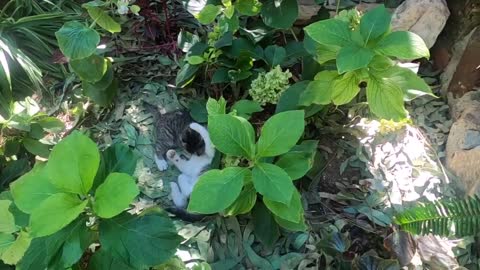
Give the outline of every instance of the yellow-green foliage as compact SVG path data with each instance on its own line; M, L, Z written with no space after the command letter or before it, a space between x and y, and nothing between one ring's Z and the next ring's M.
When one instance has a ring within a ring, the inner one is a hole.
M274 68L266 73L261 73L252 83L249 92L253 100L257 102L262 105L264 105L267 103L276 104L278 101L281 95L287 88L289 84L289 80L292 76L290 70L282 71L279 65Z

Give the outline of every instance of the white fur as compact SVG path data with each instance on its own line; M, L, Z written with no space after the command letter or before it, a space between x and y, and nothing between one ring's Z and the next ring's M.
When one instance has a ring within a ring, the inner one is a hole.
M164 159L159 158L156 153L154 157L155 158L155 162L157 166L160 171L164 171L168 168L168 164L166 160Z
M171 182L171 193L172 199L177 207L184 208L186 207L188 199L196 183L198 178L204 169L211 164L212 161L215 154L215 149L210 139L209 134L206 128L197 123L191 123L189 127L200 134L205 143L205 152L201 155L193 154L189 160L184 160L172 149L167 151L166 157L179 169L181 173L178 177L178 184L174 182Z

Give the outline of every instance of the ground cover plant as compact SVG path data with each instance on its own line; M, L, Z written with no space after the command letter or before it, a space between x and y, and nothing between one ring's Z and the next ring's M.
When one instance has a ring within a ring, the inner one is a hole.
M422 104L438 100L427 78L402 66L403 62L430 58L430 52L422 39L412 32L391 30L391 13L382 2L367 12L358 12L353 1L315 1L321 8L317 15L301 27L297 20L300 12L297 0L126 1L122 0L46 2L11 0L0 3L0 269L360 269L399 269L410 264L417 247L415 235L432 234L463 238L464 246L455 251L465 266L474 264L479 202L477 197L461 200L454 198L430 203L420 200L423 206L398 208L392 204L386 187L378 187L366 148L373 147L356 138L360 131L352 126L364 120L378 123L379 136L393 141L416 120L411 100ZM162 210L172 205L167 184L179 175L173 165L165 172L158 171L154 163L153 122L145 103L157 106L162 113L181 108L188 109L193 119L206 125L217 153L211 168L201 175L194 187L186 211L208 216L192 224Z

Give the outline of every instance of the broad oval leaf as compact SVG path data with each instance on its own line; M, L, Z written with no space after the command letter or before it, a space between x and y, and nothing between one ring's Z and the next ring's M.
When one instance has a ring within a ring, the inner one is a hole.
M98 187L95 193L95 201L93 205L93 209L97 215L103 218L111 218L119 214L128 207L135 197L140 193L134 179L130 175L123 173L112 173L107 176L105 181Z
M240 194L232 205L231 205L223 211L223 215L226 216L232 216L249 213L254 206L256 202L257 196L257 194L254 187L252 183L248 183L250 184L245 185Z
M296 180L302 177L312 168L313 164L313 160L312 155L307 153L295 152L290 153L290 152L281 156L278 161L274 164L281 168L289 175L292 180Z
M27 250L29 247L32 239L31 238L27 232L23 231L21 231L18 236L13 243L4 250L2 255L1 249L2 249L0 246L0 258L3 262L7 264L14 265L18 263L24 255ZM1 247L2 243L0 243Z
M115 259L120 260L129 265L134 269L148 269L149 267L159 265L172 257L175 253L182 239L177 233L174 225L170 218L155 211L150 211L140 216L124 213L112 219L107 219L101 220L99 228L100 238L100 242L104 250L109 252Z
M315 41L323 45L344 46L351 44L351 37L348 23L340 20L334 19L327 19L311 24L305 28L306 33Z
M96 103L101 106L107 106L111 104L118 91L118 84L119 84L117 79L113 79L111 83L108 87L104 88L97 88L97 83L95 84L85 83L85 81L82 85L84 92L84 94L90 98Z
M11 184L10 187L11 193L14 199L15 205L22 211L28 214L32 213L34 209L38 207L45 200L54 194L61 192L61 190L54 186L49 180L46 169L44 164L39 163L29 172L25 174Z
M302 136L304 129L304 110L296 110L294 111L287 111L276 114L267 120L262 128L261 135L256 146L258 147L257 154L258 157L270 157L280 155L287 152L293 147Z
M360 32L363 38L366 42L378 38L389 30L391 22L391 15L386 9L384 5L380 5L366 13L366 14L362 16L360 23Z
M69 224L79 216L84 210L88 202L87 200L81 201L76 194L58 193L49 197L45 200L36 208L33 211L30 218L30 226L31 230L30 233L32 237L40 237L52 234L60 230Z
M216 5L208 4L196 15L195 16L200 23L205 24L209 24L213 22L217 16L221 11L221 7Z
M397 121L404 119L407 115L406 111L404 107L403 97L404 95L402 89L393 82L386 79L380 80L374 77L370 77L367 84L367 100L370 108L373 113L380 118Z
M422 38L416 34L411 32L403 31L398 31L391 33L381 40L374 49L380 53L388 56L395 57L406 60L411 60L425 57L426 58L430 58L430 53L428 48Z
M51 153L46 169L51 183L61 190L73 193L86 195L90 190L100 162L100 155L96 145L89 137L75 130L73 133L65 138L54 147Z
M297 0L284 0L280 1L274 0L266 0L263 4L261 10L261 16L265 24L270 27L275 28L285 29L290 28L298 17L298 7Z
M225 209L234 203L240 194L244 183L245 178L249 176L250 172L249 169L237 167L229 167L222 170L211 170L201 175L196 183L190 198L190 200L187 211L205 214L211 214L223 211Z
M308 227L307 226L305 223L305 219L303 214L302 214L299 222L292 222L281 218L277 216L274 216L276 222L283 228L294 232L305 231L306 231Z
M255 206L252 211L252 220L254 227L254 233L257 239L259 239L267 249L272 249L274 246L280 235L280 232L277 224L273 216L270 212L265 206L264 204L259 202Z
M253 113L264 111L260 104L254 101L250 100L239 100L232 106L231 111L236 110L237 116L243 117L244 118L248 120Z
M236 9L240 14L250 16L254 16L258 14L260 12L262 5L258 0L237 0L234 5Z
M341 105L349 103L360 91L359 85L360 81L357 76L355 72L349 72L344 75L340 78L338 78L333 82L332 89L332 100L335 105Z
M266 62L268 63L271 68L275 67L282 64L286 58L286 50L282 47L275 45L270 45L265 49L264 54Z
M27 150L29 152L33 154L47 159L50 153L49 146L40 142L37 140L29 138L24 138L22 141L23 145Z
M100 41L100 37L98 33L94 30L85 26L81 23L77 21L72 21L64 24L61 29L56 32L55 33L60 49L64 55L70 59L79 59L87 57L93 54Z
M189 84L193 80L196 73L200 68L200 65L191 65L187 63L181 67L176 77L176 82L175 82L177 87L182 88Z
M12 233L16 231L17 231L17 229L15 223L15 219L13 215L9 210L9 208L12 202L8 200L0 200L0 233Z
M341 48L338 54L336 63L338 70L340 74L351 71L355 71L355 70L367 67L375 55L375 54L372 50L367 48L361 47L355 44L351 44Z
M226 100L225 100L222 95L218 101L212 98L207 99L206 108L209 116L210 115L225 114L226 112Z
M208 119L208 128L211 139L216 148L222 152L234 156L253 157L254 153L254 130L250 123L244 119L230 115L211 115Z
M15 241L15 239L13 235L9 233L0 233L0 259L5 250L7 250Z
M307 87L305 91L301 95L299 101L299 105L308 106L312 104L316 104L325 105L331 103L332 95L333 90L332 85L335 80L339 75L337 71L322 71L315 76L315 80L310 82Z
M287 204L291 201L292 195L295 189L291 179L287 173L282 169L276 165L265 163L257 163L253 169L252 174L252 180L254 184L256 191L263 195L264 197L272 201L278 202L281 204Z
M275 113L278 113L286 111L298 109L300 104L299 105L299 100L301 96L305 91L306 88L309 83L309 81L301 81L289 86L281 95L276 107Z
M121 32L121 27L119 23L118 23L104 11L100 8L96 7L88 7L87 10L91 18L100 26L111 33L114 33Z
M435 97L429 85L425 81L412 71L410 69L397 66L394 66L378 74L383 77L393 82L401 88L404 92L404 100L410 101L417 97L424 95L429 95Z
M290 201L286 204L277 202L264 197L263 201L269 210L274 214L284 220L295 223L299 223L303 214L303 210L300 193L295 189Z
M83 80L88 82L93 83L100 81L104 76L107 71L108 66L108 60L100 55L92 54L91 56L84 58L70 61L70 64L75 73Z

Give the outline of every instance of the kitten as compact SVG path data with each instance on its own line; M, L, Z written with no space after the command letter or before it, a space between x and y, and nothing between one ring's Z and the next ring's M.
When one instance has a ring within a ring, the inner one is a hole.
M157 108L151 108L154 119L155 134L154 138L155 150L155 163L160 171L164 171L168 168L168 164L165 158L166 153L168 149L177 148L181 147L191 154L203 155L205 147L203 140L198 132L193 131L189 126L193 121L188 112L183 110L180 110L163 114L160 113ZM148 104L149 108L154 106Z
M197 133L202 139L204 147L203 153L193 153L189 159L185 158L172 149L168 150L166 157L178 168L181 173L178 177L178 184L174 182L171 182L171 194L173 202L177 208L186 208L189 197L199 177L210 165L215 155L215 150L208 133L207 129L198 123L191 123L189 127L192 131Z

